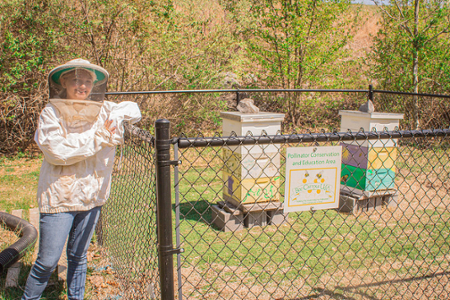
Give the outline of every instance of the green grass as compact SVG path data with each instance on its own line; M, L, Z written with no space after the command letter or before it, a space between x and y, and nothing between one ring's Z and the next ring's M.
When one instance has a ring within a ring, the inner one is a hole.
M339 213L333 210L312 212L290 213L288 224L279 226L273 225L248 229L236 232L221 232L215 225L211 225L211 214L210 205L222 200L222 188L224 184L221 175L221 155L211 150L208 157L197 165L188 169L185 165L180 168L180 211L182 216L179 228L183 247L185 251L182 255L183 267L194 266L196 273L207 281L217 280L216 288L220 290L227 284L240 281L245 278L254 285L264 285L274 281L279 285L289 286L291 281L300 278L305 278L304 287L335 282L338 287L341 281L331 278L337 273L342 274L363 273L362 277L355 277L361 282L370 281L374 276L383 280L391 276L412 277L428 273L428 267L420 268L416 265L426 264L429 268L445 268L449 265L445 257L450 249L449 225L450 217L448 210L436 207L416 208L412 214L401 211L399 207L383 214L376 212L363 213L358 216ZM402 148L404 156L396 162L398 166L413 173L411 184L422 184L417 179L420 175L435 170L436 180L444 181L447 176L448 151L439 154L433 150L428 151ZM211 285L206 283L194 290L186 289L187 296L201 295L211 289ZM374 263L379 267L376 271L369 269ZM184 280L190 281L189 273ZM395 216L395 212L400 213L401 217Z
M0 159L0 209L9 212L16 209L22 209L26 210L37 206L36 199L37 184L39 176L39 170L42 158L39 157L35 158L4 158Z
M194 275L204 279L193 289L185 286L185 295L194 298L233 284L243 284L249 287L275 284L284 287L294 286L306 292L317 286L332 284L338 293L343 293L340 289L348 285L346 279L352 278L360 284L388 278L408 278L427 274L432 270L445 270L449 264L446 256L450 250L450 212L446 208L430 206L418 207L412 212L402 211L400 207L392 209L355 215L339 213L333 210L309 212L290 213L288 223L278 226L272 225L233 232L223 232L211 223L211 206L222 199L223 180L221 175L222 153L216 149L208 148L184 153L181 159L185 162L180 167L180 210L181 216L179 228L182 242L181 246L186 251L182 254L183 280L189 282ZM141 274L153 271L157 265L156 254L156 227L154 211L155 198L151 170L142 165L145 161L127 160L132 153L125 153L120 173L115 176L110 207L114 209L109 220L109 246L114 259L120 262L120 267L134 266L130 278L138 279ZM404 147L397 163L399 179L404 170L411 179L402 182L411 186L417 184L424 188L418 178L422 175L432 173L436 180L444 182L448 175L448 152ZM27 172L18 172L26 166L26 162L18 161L2 165L1 186L8 188L2 191L2 205L9 205L7 210L30 207L32 202L24 193L19 193L17 187L28 185L35 189L37 184L38 170L31 169ZM49 287L47 299L64 299L64 289L59 286ZM0 291L2 299L14 299L20 296L21 290ZM175 195L173 191L172 198L173 225L175 229ZM26 266L20 282L23 287L28 270ZM368 294L376 295L379 291L369 291Z

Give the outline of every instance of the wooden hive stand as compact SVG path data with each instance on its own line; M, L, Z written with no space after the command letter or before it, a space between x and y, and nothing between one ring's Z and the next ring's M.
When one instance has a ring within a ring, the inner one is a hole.
M283 203L279 201L244 204L237 206L227 201L220 201L217 205L213 205L213 223L217 225L222 231L236 231L241 230L245 227L250 228L257 226L276 225L280 225L288 221L288 214L283 212ZM218 217L219 214L224 217Z
M379 209L383 207L390 206L397 206L398 200L398 191L395 189L380 190L374 191L369 192L356 189L350 189L347 187L343 187L340 192L339 212L345 212L356 213L361 212L370 211L374 209Z

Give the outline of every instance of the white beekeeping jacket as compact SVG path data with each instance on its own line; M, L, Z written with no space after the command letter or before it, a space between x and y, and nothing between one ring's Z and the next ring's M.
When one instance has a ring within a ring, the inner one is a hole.
M115 151L115 146L122 144L124 131L122 121L128 121L133 124L141 119L140 111L136 103L130 102L123 102L118 104L106 101L100 102L73 100L50 100L50 102L41 113L35 137L35 141L44 154L44 159L40 174L37 197L41 213L53 213L69 211L85 211L104 204L108 198L110 192L111 176L114 163ZM114 120L113 125L118 127L113 135L104 127L106 120Z
M50 101L43 110L40 116L37 130L35 134L35 141L44 154L44 158L40 173L37 197L41 213L54 213L72 211L85 211L104 204L109 196L115 153L115 146L122 144L124 131L122 124L125 120L133 124L141 119L141 113L136 103L130 102L115 103L104 101L105 92L109 75L106 70L83 59L76 59L52 69L48 76ZM105 123L110 120L114 121L110 127L116 127L114 134L105 127Z

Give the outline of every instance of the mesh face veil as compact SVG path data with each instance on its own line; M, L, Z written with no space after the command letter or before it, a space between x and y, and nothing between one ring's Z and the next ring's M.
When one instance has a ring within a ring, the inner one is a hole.
M50 73L48 78L49 84L49 93L50 99L84 100L103 101L109 75L107 71L101 67L90 63L89 61L80 59L75 59L53 69Z

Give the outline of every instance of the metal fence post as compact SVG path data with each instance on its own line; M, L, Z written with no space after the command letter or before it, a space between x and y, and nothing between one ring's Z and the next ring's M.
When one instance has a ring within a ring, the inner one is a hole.
M161 300L174 300L174 294L173 254L174 254L172 234L172 213L170 167L171 169L170 154L171 141L170 136L170 122L165 119L160 119L155 122L155 138L156 160L157 212L157 222L159 261Z

